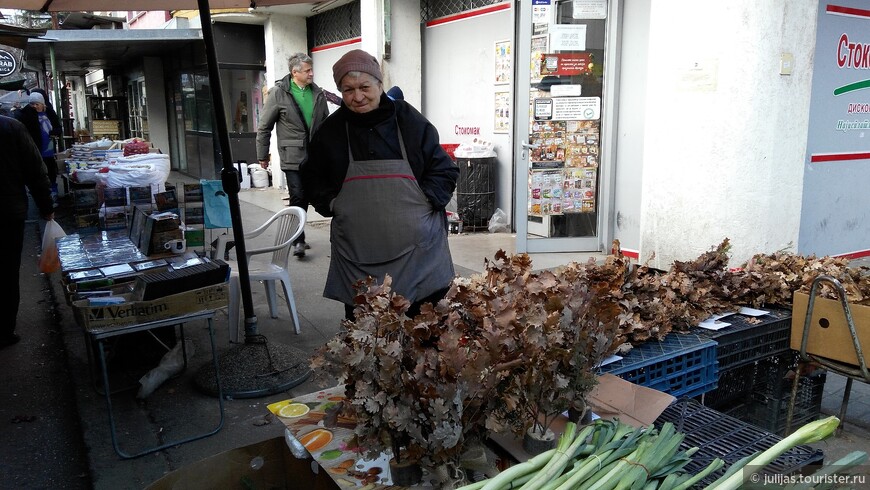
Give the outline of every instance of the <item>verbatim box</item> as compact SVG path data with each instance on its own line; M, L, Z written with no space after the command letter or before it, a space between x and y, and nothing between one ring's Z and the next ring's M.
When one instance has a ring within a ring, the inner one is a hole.
M98 306L91 306L88 299L73 302L74 315L78 324L86 330L92 330L143 323L181 316L196 312L216 309L227 306L229 297L228 290L228 283L221 283L147 301L132 301L129 294L121 295L126 301L122 303Z
M858 365L857 355L842 305L839 301L816 297L813 308L813 313L809 327L809 332L806 353L853 365ZM806 293L794 292L790 345L792 349L800 351L809 299ZM858 338L865 356L870 352L870 306L849 303L849 306Z

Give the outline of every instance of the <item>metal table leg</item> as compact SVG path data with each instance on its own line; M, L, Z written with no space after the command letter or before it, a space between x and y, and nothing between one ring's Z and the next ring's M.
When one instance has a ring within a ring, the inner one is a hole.
M110 386L103 344L104 338L97 338L98 351L108 414L112 442L115 452L123 459L132 459L168 448L214 435L224 426L224 410L223 397L219 371L218 359L212 317L208 317L208 323L209 335L213 357L212 361L214 365L220 415L219 422L215 428L207 432L179 440L173 441L132 454L126 452L120 448L112 407Z
M184 323L177 324L179 330L178 334L182 343L183 365L182 371L171 378L177 377L182 373L186 372L188 365L188 361L184 332ZM88 365L93 366L94 358L93 339L85 336L85 345ZM94 367L89 368L89 375L91 380L91 384L95 392L100 395L105 395L98 383L97 375ZM140 386L138 379L131 381L131 384L125 385L120 388L116 386L113 390L112 394L120 393L136 389Z

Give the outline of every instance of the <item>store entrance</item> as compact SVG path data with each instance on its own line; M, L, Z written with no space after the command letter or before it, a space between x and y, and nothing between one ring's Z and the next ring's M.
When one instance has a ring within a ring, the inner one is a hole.
M612 54L607 51L607 38L614 35L609 25L609 17L615 9L609 8L607 0L578 2L568 1L543 2L536 0L521 1L518 14L517 67L530 67L518 70L515 102L518 114L529 114L528 120L517 120L514 126L515 158L517 252L536 252L601 251L603 247L610 205L612 171L605 146L611 136L606 125L610 106L604 96Z

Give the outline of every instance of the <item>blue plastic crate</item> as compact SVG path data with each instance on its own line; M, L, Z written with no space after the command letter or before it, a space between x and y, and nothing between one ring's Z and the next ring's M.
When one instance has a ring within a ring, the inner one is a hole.
M647 342L633 349L620 360L603 366L600 372L613 374L633 383L655 389L679 397L690 397L700 395L717 387L718 368L716 356L716 342L693 334L670 333L660 342Z

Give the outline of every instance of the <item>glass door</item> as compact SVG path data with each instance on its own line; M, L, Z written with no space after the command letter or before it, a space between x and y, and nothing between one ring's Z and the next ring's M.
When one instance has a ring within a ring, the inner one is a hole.
M616 0L520 0L518 17L516 108L517 120L514 125L515 159L517 252L534 252L600 251L611 234L607 217L610 213L613 175L608 148L614 132L610 126L612 101L608 97L611 81L616 79L612 66L615 53L613 19L616 14Z
M129 121L128 125L131 137L137 137L147 141L149 140L147 101L145 88L144 77L128 83L128 115Z

